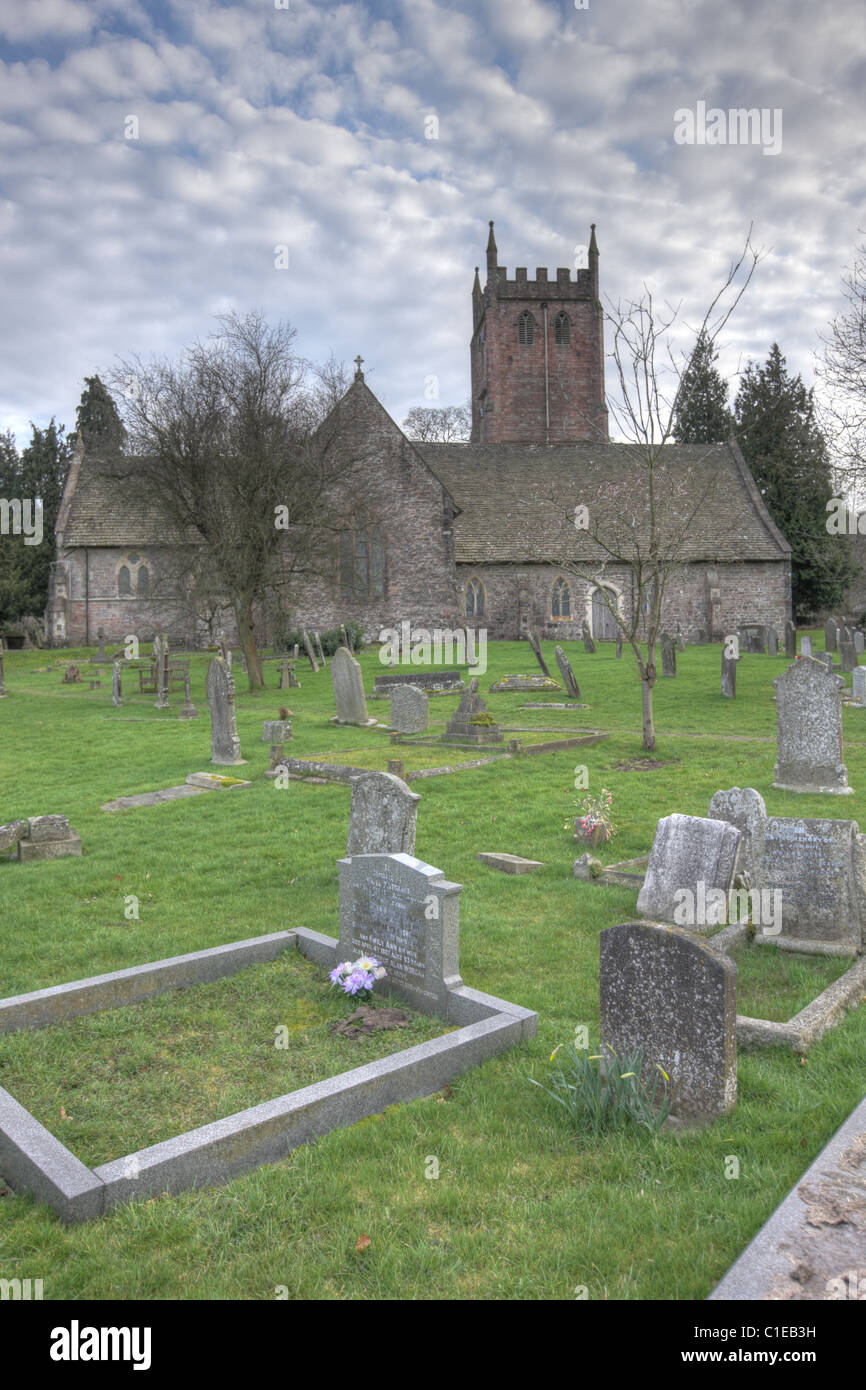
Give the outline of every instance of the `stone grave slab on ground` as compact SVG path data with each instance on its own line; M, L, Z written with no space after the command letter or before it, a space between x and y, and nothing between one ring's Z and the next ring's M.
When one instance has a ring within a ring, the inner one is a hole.
M420 670L412 673L383 673L375 677L371 698L390 698L392 688L399 684L412 684L422 689L429 695L460 693L466 688L458 670L438 670L430 671Z
M407 684L394 685L391 691L390 708L390 727L399 733L414 734L423 732L429 727L429 696L418 686Z
M331 661L331 675L337 712L330 722L365 727L374 725L378 722L369 716L367 710L360 664L351 654L346 647L338 647Z
M212 762L218 765L238 765L244 762L236 725L234 698L234 681L229 663L223 657L214 657L208 665L206 688L211 721Z
M352 779L350 813L346 856L399 853L414 854L418 805L421 798L408 787L400 778L389 773L371 772Z
M46 815L29 819L27 834L17 839L19 861L28 862L70 856L80 856L82 852L82 843L80 838L71 827L67 818L61 815Z
M539 675L516 674L506 676L492 683L489 688L489 693L549 691L560 691L562 687L552 678Z
M565 689L567 694L576 700L580 700L580 690L572 667L561 646L557 645L555 649L555 656Z
M674 814L658 821L644 881L638 897L637 910L639 915L656 921L672 923L681 919L684 891L692 893L697 914L701 903L709 907L712 892L717 902L719 891L727 897L733 883L740 838L739 829L724 821ZM725 915L710 922L696 922L696 928L716 926L727 919Z
M842 760L842 721L840 691L843 684L842 677L825 669L822 663L802 656L773 681L776 692L778 748L773 787L803 793L849 794L847 769Z
M672 1114L685 1119L712 1119L732 1109L736 1101L736 969L733 963L687 933L676 928L647 923L630 923L603 929L600 939L600 986L601 1038L621 1059L640 1048L643 1052L642 1076L650 1081L658 1064L668 1075Z
M521 875L530 873L539 868L545 866L543 862L504 852L478 852L476 857L481 862L490 867L512 875Z

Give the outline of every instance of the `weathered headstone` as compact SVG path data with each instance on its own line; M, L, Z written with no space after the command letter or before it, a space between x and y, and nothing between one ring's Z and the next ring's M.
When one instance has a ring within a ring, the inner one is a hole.
M353 779L351 785L351 803L346 855L403 853L414 854L417 814L420 795L412 792L402 779L389 773L373 772Z
M864 850L856 821L768 817L764 830L762 859L756 869L756 887L781 894L781 907L775 933L789 940L848 945L858 951L862 945L864 911Z
M350 724L364 727L375 724L377 721L369 717L367 711L360 665L344 646L337 649L331 662L331 675L337 712L330 722L340 724Z
M662 677L676 677L676 647L672 634L662 632L660 640L662 663Z
M647 1082L658 1076L657 1066L667 1074L672 1113L681 1118L714 1118L732 1109L736 1102L736 968L732 961L681 930L645 923L630 923L603 929L600 938L600 988L601 1038L622 1059L642 1048L642 1076Z
M562 687L552 678L541 675L512 674L499 679L491 684L489 688L490 693L515 692L560 691Z
M540 640L536 631L531 625L527 631L527 640L545 677L550 677L550 672L546 664L543 654Z
M584 645L585 652L592 654L596 649L589 626L584 618L582 625L582 638Z
M775 656L778 654L778 636L775 628L768 626L765 629L765 649L768 655Z
M575 699L580 700L580 690L572 667L561 646L557 645L555 649L555 657L567 694Z
M305 650L312 667L314 673L318 673L319 667L308 632L304 630L302 635Z
M390 695L390 727L397 732L405 734L413 734L422 732L428 728L429 716L429 697L417 686L406 684L393 686Z
M773 681L776 692L778 745L773 787L779 789L803 792L849 794L847 770L842 760L842 727L840 691L844 679L813 659L802 656Z
M113 662L112 677L112 701L113 705L118 707L122 706L122 669L119 661Z
M26 862L58 858L71 855L79 857L82 853L82 842L71 827L67 818L61 815L46 815L29 819L27 835L18 838L18 856L20 861Z
M187 665L184 674L184 704L178 714L178 718L185 719L195 718L199 717L199 712L191 700L191 692L189 666Z
M721 684L721 692L724 697L732 699L736 697L736 675L738 658L727 653L727 644L723 644L722 651Z
M270 745L269 754L269 766L268 771L273 772L282 767L284 762L284 747L282 743Z
M483 717L489 715L485 702L478 692L478 679L473 677L468 688L463 693L458 709L446 725L446 731L441 737L442 741L448 743L457 743L466 742L483 744L503 741L503 734L495 722L489 723ZM480 717L480 722L473 723L472 720Z
M293 661L287 660L281 661L279 683L279 689L300 688L300 684L295 674L294 665Z
M622 658L623 642L621 630L618 629L616 640L616 658Z
M763 799L754 788L734 788L716 792L710 802L707 814L708 818L728 822L738 829L741 836L736 869L736 879L749 887L757 887L761 876L760 868L764 852L764 838L767 820L766 806Z
M220 655L225 662L230 665L231 659L227 635L224 629L220 628L217 633L217 641Z
M323 651L319 632L315 631L313 635L318 661L323 668L325 665L325 659Z
M829 652L835 652L837 649L837 625L835 619L829 617L825 624L825 650Z
M846 672L852 672L858 664L858 659L852 630L845 626L840 634L839 649L841 669Z
M863 655L864 653L864 646L866 646L866 640L863 633L860 629L855 629L853 634L855 650L858 656Z
M0 639L0 698L4 698L7 694L5 686L5 653L2 639Z
M297 661L299 654L299 644L295 643L293 646L293 660Z
M236 726L234 681L229 664L221 657L214 657L208 667L206 686L212 729L212 762L219 765L236 765L244 762Z
M340 628L341 634L341 640L343 645L347 651L352 652L352 648L350 643L345 625L342 623Z
M804 634L801 639L801 656L812 656L812 640L810 635Z
M862 666L858 665L853 672L852 680L853 682L853 701L860 706L866 706L866 666Z
M19 841L28 834L28 822L24 820L18 820L0 826L0 852L8 850L17 845Z
M796 627L792 621L788 620L785 625L785 653L787 658L794 660L796 656Z
M262 728L262 741L272 744L282 744L292 737L291 721L287 719L264 721Z
M386 968L388 985L431 1012L446 1010L449 991L463 986L459 971L459 905L461 885L446 881L441 871L405 853L386 854L357 855L338 861L340 906L339 959L353 960L364 952L378 960Z
M727 822L676 814L658 820L645 878L638 896L637 915L659 921L702 927L719 925L727 920L727 896L732 886L737 860L741 831ZM687 893L692 893L693 921L689 921Z
M153 646L153 658L156 668L157 698L155 708L163 709L168 707L169 679L168 670L169 648L167 639L164 634L159 634L155 640Z
M80 683L81 679L80 672L78 666L74 664L69 664L65 669L63 679L63 683Z
M105 634L101 626L97 629L98 649L97 656L91 659L94 664L108 664L109 660L104 650Z

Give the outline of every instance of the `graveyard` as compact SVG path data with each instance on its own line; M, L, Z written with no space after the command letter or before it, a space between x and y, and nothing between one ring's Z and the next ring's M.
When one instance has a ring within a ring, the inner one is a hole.
M615 992L599 993L604 931L636 922L636 888L574 878L575 770L585 765L590 789L610 788L615 835L591 851L605 866L649 855L661 818L707 817L710 800L723 788L756 788L777 838L791 817L866 822L866 708L842 704L845 795L790 791L778 774L776 682L792 664L783 651L742 653L733 699L722 696L718 644L677 650L674 676L655 685L656 751L641 752L639 683L627 654L617 661L613 642L566 645L581 694L566 691L552 641L543 654L558 689L489 689L517 673L540 674L527 643L491 642L477 694L503 737L496 741L443 740L449 724L473 735L469 670L460 670L464 690L429 694L425 728L391 737L388 700L370 697L384 668L374 647L358 656L368 702L353 723L337 723L330 660L318 671L301 655L294 689L278 689L278 664L265 664L266 690L250 695L238 661L233 665L235 729L222 730L228 755L214 763L207 690L212 654L187 652L189 689L144 690L130 678L114 703L111 666L90 664L97 649L6 652L0 778L4 821L66 816L82 851L34 861L1 852L3 998L281 932L341 938L341 878L346 879L350 784L314 774L270 778L272 735L292 761L387 773L396 761L419 800L413 854L460 888L459 971L463 986L537 1015L537 1033L484 1058L435 1089L329 1131L222 1184L146 1196L79 1225L64 1225L49 1207L0 1183L0 1251L9 1276L24 1252L50 1271L52 1298L270 1300L280 1285L294 1298L571 1299L582 1286L590 1299L705 1299L862 1097L866 1010L851 1008L804 1052L780 1045L735 1051L736 1099L720 1093L713 1123L594 1136L576 1131L543 1091L553 1051L585 1026L596 1053L602 1012L615 1010ZM291 951L225 978L39 1029L0 1034L0 1085L84 1163L97 1165L402 1051L455 1037L462 1021L413 1011L407 1028L348 1040L327 1028L354 1007L333 991L321 961ZM735 947L737 1014L784 1024L845 974L851 955L788 953L742 941ZM538 861L532 873L503 873L477 856L500 854ZM193 793L141 806L105 805L181 786ZM186 779L202 772L229 778L214 790ZM732 969L718 970L730 1012ZM629 948L660 928L635 926ZM810 633L815 654L825 651L824 629ZM845 701L857 675L843 664ZM288 1029L289 1047L273 1046L277 1028Z

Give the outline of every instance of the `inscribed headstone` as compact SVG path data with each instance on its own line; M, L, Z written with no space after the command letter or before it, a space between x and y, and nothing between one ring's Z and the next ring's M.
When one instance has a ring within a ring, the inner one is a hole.
M764 852L757 874L757 887L781 892L780 933L784 938L827 943L849 944L858 950L862 942L864 913L863 854L857 823L850 820L836 820L769 817L764 832Z
M733 962L681 930L644 923L630 923L603 929L600 938L600 991L601 1039L622 1059L642 1048L642 1076L649 1082L659 1066L668 1077L672 1112L680 1117L715 1117L732 1109L736 1101L736 968Z
M346 855L382 853L414 853L419 795L411 791L404 781L390 773L373 772L353 779L351 785L351 802Z
M338 647L331 662L331 674L337 712L330 722L341 724L350 724L360 726L368 726L378 722L368 716L360 665L345 647ZM309 654L316 670L315 659L310 648ZM309 646L308 636L305 643Z
M866 666L862 666L858 665L855 669L852 676L853 686L853 699L856 704L862 706L866 706Z
M832 618L828 618L825 624L825 650L829 652L835 652L837 649L837 626L836 621Z
M849 794L847 770L842 760L842 724L840 691L844 679L813 659L801 657L774 680L777 706L777 760L774 773L774 788L801 792Z
M658 821L644 881L639 893L637 904L638 915L662 922L683 922L684 892L692 893L696 908L699 901L713 908L706 916L715 920L695 921L696 926L719 925L728 918L721 915L719 892L727 897L733 882L741 831L727 822L677 814L673 814Z
M428 728L429 716L429 696L419 687L409 684L394 685L390 692L390 727L399 733L410 734L422 732Z
M219 765L236 765L244 762L236 726L234 681L229 664L221 657L214 657L208 667L206 686L212 729L212 762Z
M796 627L792 621L788 620L785 625L785 655L791 660L795 659L796 655Z

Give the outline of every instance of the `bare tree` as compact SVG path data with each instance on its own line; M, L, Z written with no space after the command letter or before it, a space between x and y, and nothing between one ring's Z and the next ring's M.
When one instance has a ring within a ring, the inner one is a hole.
M409 438L415 441L429 443L440 443L463 442L469 439L471 428L471 411L465 406L449 406L445 407L412 407L403 422L403 427Z
M301 573L314 572L321 561L323 537L345 525L334 506L334 486L352 467L339 435L338 411L322 421L331 394L337 394L339 369L327 366L312 392L307 386L308 366L294 351L295 330L285 323L271 329L259 311L242 317L234 313L220 317L221 330L188 349L178 364L158 360L145 365L137 357L120 362L111 380L123 392L125 424L135 458L115 462L115 474L127 487L130 502L158 510L169 542L177 545L172 563L172 581L181 582L195 609L212 611L222 597L232 607L246 661L250 690L263 687L253 612L270 593L288 590Z
M843 276L844 294L850 308L832 321L828 335L821 335L822 354L817 374L823 386L819 410L822 429L833 442L834 460L834 484L840 492L862 497L866 480L866 242L860 248L853 267Z

